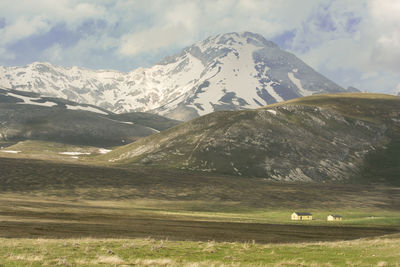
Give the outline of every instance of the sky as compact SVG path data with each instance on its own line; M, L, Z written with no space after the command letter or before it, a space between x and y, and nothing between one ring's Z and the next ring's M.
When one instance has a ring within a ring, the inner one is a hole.
M148 67L188 46L209 36L222 33L248 31L258 33L278 44L281 48L293 53L312 67L330 79L344 87L353 86L363 91L393 93L400 90L400 0L211 0L14 0L0 0L0 66L21 66L37 61L44 61L61 66L76 66L93 69L113 69L126 72L139 67Z

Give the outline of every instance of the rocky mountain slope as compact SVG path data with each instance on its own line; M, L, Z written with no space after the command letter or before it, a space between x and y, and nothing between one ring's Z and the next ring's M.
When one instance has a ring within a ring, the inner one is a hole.
M298 97L321 93L343 92L345 90L315 71L295 56L281 49L274 43L266 40L260 35L248 32L222 34L213 36L184 49L181 53L167 58L150 68L140 68L127 73L115 71L82 69L77 67L67 68L55 66L48 63L35 63L22 67L0 67L0 87L36 92L42 95L67 99L75 102L92 104L116 113L136 111L149 111L180 120L187 120L219 110L236 110L254 108Z
M283 181L344 181L362 177L366 179L365 173L374 174L375 181L389 179L399 183L400 163L400 98L395 96L357 93L359 94L337 94L306 97L264 107L259 109L240 111L221 111L198 118L158 134L147 137L113 151L101 159L125 165L149 165L232 174L242 176L261 177Z
M70 101L62 99L47 97L41 97L34 93L0 89L0 141L7 141L9 142L27 140L40 140L82 145L102 146L112 146L121 145L132 142L138 138L153 134L179 124L180 123L154 114L139 113L117 114L110 112L92 105L80 104Z

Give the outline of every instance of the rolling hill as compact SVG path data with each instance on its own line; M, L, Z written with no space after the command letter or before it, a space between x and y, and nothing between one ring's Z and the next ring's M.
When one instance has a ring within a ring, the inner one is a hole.
M400 159L400 97L386 95L353 93L355 94L336 94L305 97L253 110L216 112L196 119L114 150L100 159L126 166L144 165L194 170L264 178L282 181L351 181L358 179L399 184Z
M105 147L121 145L131 142L139 138L153 134L170 127L177 125L180 122L172 120L153 114L140 113L118 114L113 113L92 105L80 104L70 101L58 98L42 97L35 93L24 92L13 90L0 89L0 141L15 142L27 140L36 140L56 142L79 145L85 145Z

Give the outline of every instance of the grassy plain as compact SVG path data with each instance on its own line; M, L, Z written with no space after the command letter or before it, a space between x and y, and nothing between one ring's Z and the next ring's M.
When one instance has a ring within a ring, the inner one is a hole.
M0 265L9 266L142 266L292 266L400 266L400 260L400 235L349 241L300 243L292 244L266 244L229 242L199 241L182 241L158 240L150 238L132 239L70 239L64 240L50 239L0 239Z
M265 243L274 242L295 242L340 240L387 234L399 231L400 225L400 189L392 186L372 185L308 183L279 183L257 178L249 178L215 175L186 171L166 170L150 168L129 169L24 159L0 158L0 168L7 171L0 173L0 237L54 237L58 238L73 237L146 237L166 238L178 240L256 241ZM294 222L289 220L292 211L308 211L313 213L315 219L311 222ZM345 219L341 222L332 223L324 221L329 213L341 214Z

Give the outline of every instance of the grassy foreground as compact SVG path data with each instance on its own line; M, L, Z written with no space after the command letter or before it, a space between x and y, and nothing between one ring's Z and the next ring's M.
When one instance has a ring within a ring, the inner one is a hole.
M144 168L132 169L20 158L0 158L0 178L0 266L214 266L399 266L400 224L400 188L386 185L276 183L257 178L246 178L181 171ZM308 222L290 221L290 215L294 210L312 212L316 220ZM345 219L341 222L325 222L328 213L340 213Z
M400 235L385 236L386 237L348 241L266 245L254 243L202 242L158 240L149 238L143 239L65 239L61 240L47 239L0 239L0 266L120 266L400 266Z

